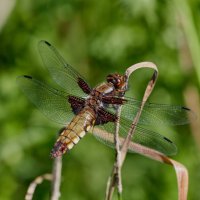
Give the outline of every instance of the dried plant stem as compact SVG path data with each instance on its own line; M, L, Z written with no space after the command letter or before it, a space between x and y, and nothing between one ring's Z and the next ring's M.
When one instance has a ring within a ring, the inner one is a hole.
M61 179L62 163L62 157L56 157L54 160L52 175L53 175L52 185L51 196L51 200L58 200L60 196L60 189Z
M36 177L33 182L29 185L25 198L25 200L32 200L33 198L34 193L36 188L38 184L40 184L45 180L53 181L52 182L52 187L51 196L51 200L58 200L60 196L60 187L61 177L62 161L62 157L59 157L55 158L53 166L52 174L46 174Z
M118 190L118 196L120 197L122 193L122 189L121 174L121 154L120 150L119 133L119 125L120 121L119 123L120 117L121 107L119 107L117 111L118 120L116 124L116 128L114 136L114 140L116 152L116 158L114 168L114 178L116 181L117 186Z
M107 183L106 194L105 199L107 200L111 200L113 195L114 189L115 191L116 181L117 183L116 179L116 175L117 173L116 169L118 169L114 166L116 166L114 163L112 172L108 179ZM122 194L118 194L118 197L122 196L120 195Z
M176 161L169 158L163 154L153 149L149 148L137 143L135 143L131 141L129 144L128 149L129 151L137 153L162 163L168 164L174 167L176 173L178 185L178 199L181 200L187 200L188 185L188 181L189 177L188 176L188 172L185 166L184 166L180 163L176 162ZM112 133L107 132L104 130L95 127L93 132L96 136L101 138L104 139L106 138L108 142L112 143L114 142L114 138ZM111 200L112 198L113 191L109 191L109 189L110 189L114 190L114 186L109 188L109 185L113 186L112 185L112 180L113 171L109 178L107 184L106 199L107 199ZM122 146L125 140L125 138L119 137L120 145L121 146Z
M52 174L46 174L39 176L29 185L25 198L25 200L32 200L35 190L37 185L42 183L44 179L45 180L50 180L52 182L51 197L50 199L53 200L58 200L60 196L60 188L61 180L62 162L62 157L56 157L54 160L53 165Z
M116 127L116 128L114 136L114 140L116 153L116 157L112 172L108 180L107 184L106 195L105 199L107 200L111 200L112 198L115 187L117 186L118 192L118 199L121 200L122 198L122 190L121 173L121 169L123 164L126 157L127 151L133 135L136 128L137 123L141 114L143 107L145 103L152 91L154 87L157 76L157 68L155 64L148 62L142 62L144 63L139 63L128 68L126 72L126 74L127 78L128 79L132 72L138 69L143 68L151 68L155 70L151 80L148 85L144 94L143 100L140 108L136 116L133 121L128 134L122 145L120 145L119 132L119 125L120 121L118 121L117 120ZM120 120L121 108L122 107L120 107L117 112L118 118ZM127 84L128 84L128 80L127 79ZM120 146L122 146L121 148L120 150ZM125 89L127 86L126 84Z
M122 190L121 173L121 154L120 149L119 132L119 119L120 110L121 108L119 107L117 111L118 121L116 122L114 138L115 150L116 151L115 158L115 163L114 163L112 172L108 179L106 193L106 200L111 200L112 198L113 193L115 188L115 186L117 186L118 192L118 199L122 199Z
M32 200L33 198L34 193L36 188L38 184L40 184L45 180L53 181L52 180L52 174L46 174L39 176L34 179L34 181L32 181L28 188L25 198L25 200Z
M125 139L120 137L118 137L119 145L121 147L120 151L121 155L120 171L126 157L127 151L128 150L139 153L140 154L148 157L154 160L171 165L174 167L176 173L178 185L178 199L181 200L187 200L188 186L188 182L189 178L188 176L188 172L185 166L180 163L179 163L174 160L169 158L163 154L157 151L152 149L133 142L131 140L133 135L136 128L136 125L138 121L145 103L152 91L154 87L157 76L157 68L153 63L147 62L145 63L139 63L135 65L134 65L127 69L127 76L128 78L130 74L137 69L142 68L146 66L146 67L154 69L155 71L152 78L147 86L140 109L136 115L135 119L134 119L130 129L126 138ZM113 170L112 173L108 180L107 187L106 196L106 200L111 200L112 198L113 192L116 185L116 181L114 177L115 171ZM97 128L94 128L94 134L99 137L102 138L106 138L107 141L112 143L114 140L113 134L105 131L103 131ZM115 169L115 164L113 168L114 169ZM119 198L120 199L121 195Z
M185 166L178 162L168 157L157 151L141 145L131 142L129 146L129 149L142 155L150 158L154 160L158 161L162 163L168 164L174 167L176 173L178 185L178 200L187 200L188 186L188 181L189 179L188 172Z

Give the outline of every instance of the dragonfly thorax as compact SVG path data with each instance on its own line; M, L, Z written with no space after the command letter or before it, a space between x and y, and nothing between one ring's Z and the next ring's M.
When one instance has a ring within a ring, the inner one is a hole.
M102 104L102 96L103 96L102 92L98 91L97 89L93 89L87 99L86 98L85 106L88 106L94 109L95 110L99 109L97 108L100 107Z

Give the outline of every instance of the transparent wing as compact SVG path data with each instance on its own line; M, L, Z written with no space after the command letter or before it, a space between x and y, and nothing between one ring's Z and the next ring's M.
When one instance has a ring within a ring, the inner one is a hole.
M71 120L74 115L72 111L70 103L68 103L68 94L64 92L59 91L46 85L38 80L34 79L30 76L21 76L17 78L17 82L18 84L21 89L30 100L34 104L35 104L42 113L50 119L56 122L64 125Z
M144 107L140 118L138 124L147 125L153 125L151 126L164 124L167 125L181 125L189 123L189 119L195 119L196 117L195 115L190 109L183 106L175 105L160 104L150 103L146 102ZM132 98L126 97L124 98L128 101L122 106L121 116L131 121L133 120L141 105L141 101L136 100ZM109 110L110 112L115 113L115 109L110 108Z
M171 155L176 154L177 150L176 145L172 141L165 137L153 131L145 129L139 126L140 124L147 125L170 124L168 125L179 125L189 123L189 116L195 118L195 114L189 109L185 107L181 106L177 106L161 104L146 103L144 107L133 137L132 140L134 142L142 145L156 150L167 155ZM123 139L127 135L130 128L132 122L141 106L141 101L130 98L125 97L126 103L122 106L121 110L120 125L119 134ZM106 135L105 132L114 134L115 130L115 124L110 122L100 126L100 129L104 130L104 134L101 135L93 133L98 140L109 146L114 147L113 141L113 137L109 134ZM108 111L114 114L116 113L116 106L112 105L105 105Z
M141 127L137 126L134 134L132 140L134 142L142 145L156 150L166 155L173 155L177 153L177 149L175 144L172 141L165 137L157 133L150 130L145 129ZM114 136L110 135L113 134L115 130L115 123L110 122L108 123L103 125L97 126L103 131L101 132L95 133L95 127L94 130L94 136L101 142L107 145L107 146L114 147ZM122 118L121 117L120 124L119 134L121 138L125 138L127 135L130 128L131 123L132 122L126 119ZM132 150L129 152L133 152Z
M79 86L78 83L78 79L80 78L84 80L84 78L74 69L70 66L58 52L55 47L54 48L51 44L46 41L43 40L39 42L38 46L40 54L44 63L51 75L54 81L63 88L64 88L67 93L77 96L84 96L85 94Z

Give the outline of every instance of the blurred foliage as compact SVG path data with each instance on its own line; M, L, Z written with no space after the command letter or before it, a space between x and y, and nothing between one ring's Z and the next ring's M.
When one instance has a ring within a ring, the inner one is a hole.
M153 102L177 104L185 104L184 97L186 88L191 85L199 91L200 81L199 42L200 28L199 24L200 18L200 4L199 0L187 1L125 0L112 1L106 0L99 1L85 0L60 0L56 1L50 0L33 1L27 0L16 0L15 6L0 31L0 133L0 186L0 199L4 200L11 199L23 199L29 184L35 177L51 171L53 161L49 158L49 153L56 138L56 132L60 127L47 119L29 102L16 85L15 79L18 75L29 74L46 81L50 80L49 75L42 66L42 62L37 49L38 40L44 39L53 44L71 65L84 76L93 86L98 83L104 81L107 74L111 72L123 73L127 67L135 63L148 60L157 63L159 70L159 78L151 99ZM114 151L99 143L88 135L67 155L63 156L63 172L61 192L61 199L85 200L90 199L104 199L107 179L111 171L114 158ZM177 199L177 186L175 174L172 168L161 164L136 154L129 155L122 170L124 191L123 193L124 199L145 200L158 200ZM198 141L196 142L189 126L182 127L162 127L159 131L174 140L179 149L179 154L173 158L184 164L189 170L190 178L189 199L194 200L200 199L200 162ZM130 85L129 95L141 98L149 73L142 71L136 72ZM33 199L49 199L50 183L46 181L37 188ZM4 0L5 8L8 1Z

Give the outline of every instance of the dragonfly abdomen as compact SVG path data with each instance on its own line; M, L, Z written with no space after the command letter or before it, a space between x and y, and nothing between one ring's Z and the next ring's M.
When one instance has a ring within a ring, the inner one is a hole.
M56 157L60 156L68 151L74 147L85 135L94 125L95 121L95 114L94 110L89 107L85 107L78 115L76 115L68 125L61 133L54 146L51 152L51 156L55 158Z

